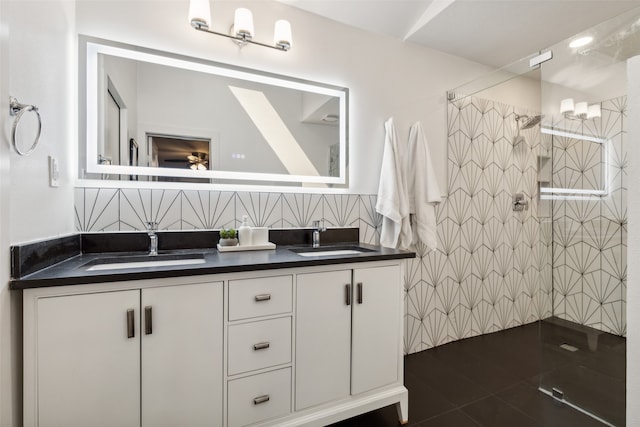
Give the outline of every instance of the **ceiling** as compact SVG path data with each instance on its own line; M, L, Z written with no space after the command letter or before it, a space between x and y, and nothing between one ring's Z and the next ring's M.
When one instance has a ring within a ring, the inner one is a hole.
M365 30L383 34L421 45L497 68L508 64L541 50L619 14L640 6L640 0L279 0L284 3L333 20Z

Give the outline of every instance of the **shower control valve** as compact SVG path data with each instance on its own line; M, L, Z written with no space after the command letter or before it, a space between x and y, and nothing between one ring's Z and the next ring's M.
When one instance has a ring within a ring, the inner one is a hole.
M516 193L513 197L513 211L520 212L528 209L529 203L529 202L525 200L525 197L523 193Z

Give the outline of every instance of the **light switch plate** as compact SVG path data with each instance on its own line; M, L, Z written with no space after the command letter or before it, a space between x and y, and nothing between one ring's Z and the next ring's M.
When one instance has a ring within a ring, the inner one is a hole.
M60 174L59 169L59 164L57 158L55 158L51 156L49 156L49 172L50 186L53 187L59 187L59 178Z

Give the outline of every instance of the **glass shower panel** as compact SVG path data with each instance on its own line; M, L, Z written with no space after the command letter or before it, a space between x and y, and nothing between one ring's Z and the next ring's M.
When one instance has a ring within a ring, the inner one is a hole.
M552 47L554 58L541 66L542 114L541 134L544 151L540 159L540 206L545 206L550 214L547 222L541 222L542 234L550 235L553 258L552 269L552 315L541 322L541 339L540 390L610 425L625 426L626 302L626 241L627 221L626 194L627 190L626 173L627 160L626 147L626 58L640 54L640 9L636 9L575 36ZM576 48L570 43L584 37L585 44Z

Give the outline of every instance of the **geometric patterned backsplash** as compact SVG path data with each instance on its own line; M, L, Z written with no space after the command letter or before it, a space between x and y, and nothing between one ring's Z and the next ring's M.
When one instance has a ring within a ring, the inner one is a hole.
M552 238L554 234L549 219L538 215L538 155L550 155L543 146L538 126L518 132L514 115L536 114L508 105L471 96L448 103L448 197L437 206L438 248L433 252L420 243L414 249L418 258L405 260L405 353L412 353L464 338L505 329L532 322L552 315ZM80 232L125 231L144 230L146 221L157 221L162 230L216 229L239 226L243 215L247 215L251 225L275 228L295 228L310 227L313 220L324 219L326 227L359 227L361 242L379 244L382 219L375 211L376 195L274 193L191 190L77 188L75 196L76 229ZM529 203L529 209L520 213L512 211L512 194L522 192ZM579 299L574 293L564 306L570 306ZM569 311L554 313L576 321ZM626 219L623 228L626 234Z
M622 336L626 335L627 208L627 158L625 125L626 121L626 97L620 97L601 103L601 118L585 120L563 120L554 125L570 132L582 135L594 135L608 140L603 145L574 138L545 135L547 145L553 147L552 163L553 167L552 181L553 187L575 189L606 189L606 195L598 197L569 197L553 200L553 251L554 315L575 322Z
M145 230L145 221L158 221L160 229L173 230L216 229L224 227L239 227L243 215L247 215L250 225L274 228L293 228L310 227L313 220L324 219L327 227L358 227L361 217L371 220L364 225L366 233L371 233L365 227L377 225L371 218L375 210L375 196L320 194L272 193L196 190L77 188L75 198L76 227L78 231L88 232L101 231L122 231Z

